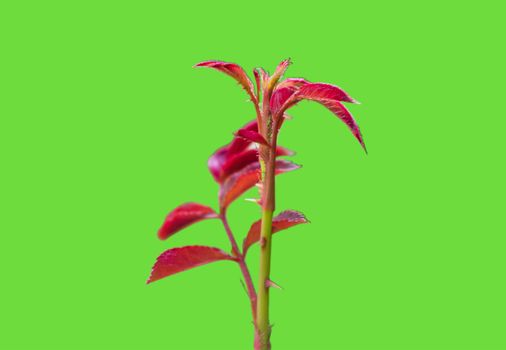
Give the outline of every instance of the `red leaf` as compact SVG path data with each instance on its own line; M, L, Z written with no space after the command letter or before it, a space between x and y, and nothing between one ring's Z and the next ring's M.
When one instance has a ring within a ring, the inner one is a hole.
M272 115L276 116L283 106L285 110L289 107L285 107L285 103L295 94L296 90L290 87L278 87L273 93L270 100L270 107Z
M277 115L283 106L285 111L290 106L284 106L285 102L291 97L303 86L310 83L308 81L302 78L290 78L285 80L278 84L271 97L270 102L270 108L273 115ZM298 102L298 100L294 99L293 102L294 103Z
M366 152L367 152L359 127L355 120L343 104L339 102L339 100L351 102L356 102L353 99L337 87L331 85L319 83L315 84L309 83L300 88L296 94L296 99L305 99L314 101L320 103L332 112L346 124L350 130L360 143Z
M219 182L221 183L225 181L229 176L238 171L242 169L248 165L253 163L258 162L258 149L249 149L243 152L232 156L223 164L220 175ZM290 156L294 154L294 152L283 147L277 145L276 152L276 157L281 156Z
M365 144L358 125L355 120L351 114L344 105L337 101L317 101L335 114L339 118L346 124L355 137L360 143L366 153L367 151Z
M255 131L250 130L240 129L235 134L236 136L241 137L252 142L268 146L268 143L262 135Z
M215 151L208 161L208 167L216 182L221 183L229 176L233 173L258 160L258 153L256 148L252 148L252 141L239 137L235 137L231 143L222 147ZM253 120L240 129L237 133L242 133L257 132L258 128L256 120ZM288 156L293 155L293 152L285 148L278 146L276 150L276 156Z
M340 101L351 102L357 103L356 101L338 87L329 84L317 83L308 83L300 87L298 91L285 99L281 107L274 106L278 108L275 115L276 119L280 117L285 111L303 99L310 100L320 103L332 112L345 123L360 143L366 152L367 152L359 127L349 111L344 106Z
M255 185L259 181L260 175L260 165L257 161L247 166L241 170L233 174L225 180L220 189L219 195L220 207L223 212L235 199L236 199L243 193Z
M158 237L163 240L183 229L195 223L206 219L217 218L218 216L212 208L196 203L186 203L181 205L168 214L162 226L158 232Z
M207 67L215 69L224 73L234 78L246 91L251 98L256 104L257 99L255 95L253 85L251 81L243 69L237 64L219 61L204 61L206 62L201 62L195 65L195 67Z
M309 83L303 85L298 91L298 97L306 99L326 99L335 100L343 102L357 103L359 102L355 100L339 87L330 84L322 83Z
M256 185L260 179L260 162L255 162L228 177L222 185L219 194L220 207L223 212L232 202L249 189ZM300 168L300 166L294 163L284 160L278 159L276 162L276 175L280 174Z
M236 172L253 163L258 162L258 149L250 149L240 153L232 156L224 163L220 174L220 178L219 182L221 183L227 179L231 175Z
M287 88L291 88L296 90L302 86L310 82L302 78L289 78L284 80L277 85L276 89Z
M251 142L242 138L234 138L231 143L220 148L212 154L208 161L208 167L216 182L220 182L220 176L222 169L224 165L230 158L239 153L245 150L250 146ZM257 131L258 129L256 120L253 120L245 125L242 129L247 130Z
M208 168L216 182L219 182L220 178L220 174L224 164L227 160L229 158L228 154L229 150L229 144L220 148L212 154L208 161Z
M299 224L309 223L306 217L302 213L295 211L291 210L287 210L282 212L273 218L272 225L272 234ZM261 220L256 221L258 222L253 223L250 229L246 238L243 243L243 255L245 255L250 246L260 240L261 228Z
M186 246L184 247L170 249L161 254L157 259L152 269L151 274L147 282L148 284L168 276L202 265L221 260L235 260L235 258L220 249L206 246Z
M229 151L231 156L232 155L241 152L250 146L251 143L252 142L243 138L238 138L236 137L231 141ZM256 119L249 122L236 132L240 132L241 130L258 132L258 126L257 121Z

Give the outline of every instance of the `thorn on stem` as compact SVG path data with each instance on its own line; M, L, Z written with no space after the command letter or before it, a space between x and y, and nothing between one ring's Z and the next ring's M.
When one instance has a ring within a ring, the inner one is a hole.
M254 198L246 198L245 201L252 202L258 204L260 204L260 199Z
M265 282L266 289L267 288L275 288L283 290L281 289L284 289L277 284L271 280L269 279L268 278Z

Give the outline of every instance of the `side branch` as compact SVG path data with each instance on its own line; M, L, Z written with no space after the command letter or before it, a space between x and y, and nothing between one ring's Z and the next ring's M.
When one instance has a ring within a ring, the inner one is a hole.
M250 300L253 320L256 325L256 316L257 300L257 296L250 273L243 255L240 251L238 247L237 243L228 223L225 213L220 214L220 218L223 224L228 237L232 246L232 251L234 255L238 259L237 261L240 267L247 288L248 296Z

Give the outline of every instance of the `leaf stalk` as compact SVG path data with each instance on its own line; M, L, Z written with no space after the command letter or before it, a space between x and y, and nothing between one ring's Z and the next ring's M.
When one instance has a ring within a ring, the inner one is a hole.
M256 312L257 296L251 276L250 272L247 266L244 255L240 251L234 236L229 225L227 218L225 213L221 213L220 218L222 222L228 237L232 246L232 254L236 257L247 288L248 298L249 296L251 306L252 314L254 323L256 324Z

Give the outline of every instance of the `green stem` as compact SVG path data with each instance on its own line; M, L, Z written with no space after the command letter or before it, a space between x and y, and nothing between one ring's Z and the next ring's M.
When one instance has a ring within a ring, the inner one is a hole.
M268 281L270 278L271 254L272 250L271 238L272 232L272 220L275 203L275 184L274 180L275 176L275 156L272 150L275 149L275 144L274 147L266 151L268 155L265 165L265 171L263 179L262 214L260 245L260 265L258 289L257 302L257 317L255 343L255 350L268 350L271 348L270 339L271 327L269 321L269 290Z

